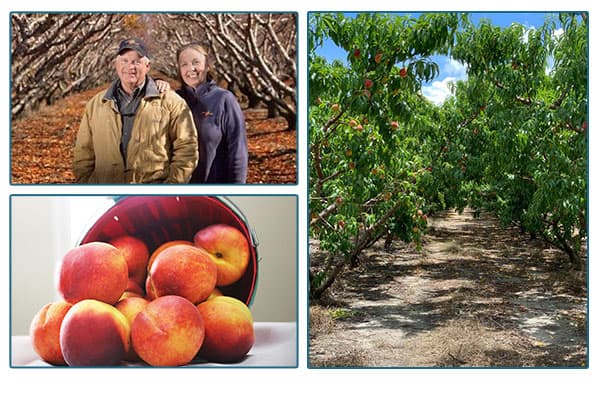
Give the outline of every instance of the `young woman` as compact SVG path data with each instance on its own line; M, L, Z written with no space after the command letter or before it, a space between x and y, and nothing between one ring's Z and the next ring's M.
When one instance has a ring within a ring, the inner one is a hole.
M199 163L192 176L190 183L246 183L248 159L247 141L244 116L235 96L229 91L219 87L216 83L210 69L207 50L199 44L188 44L179 49L177 53L178 70L181 87L177 92L187 103L192 112L198 133L199 157Z

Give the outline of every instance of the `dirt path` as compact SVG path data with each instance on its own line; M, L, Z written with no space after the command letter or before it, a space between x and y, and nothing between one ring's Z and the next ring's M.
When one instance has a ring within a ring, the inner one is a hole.
M462 214L449 212L432 219L421 251L397 241L391 252L385 252L381 242L363 256L360 267L345 273L332 292L332 300L324 304L311 306L310 366L425 366L491 366L500 367L523 366L586 366L586 312L587 296L584 283L565 270L566 260L560 253L512 229L501 229L497 221L487 216L475 220L469 211Z

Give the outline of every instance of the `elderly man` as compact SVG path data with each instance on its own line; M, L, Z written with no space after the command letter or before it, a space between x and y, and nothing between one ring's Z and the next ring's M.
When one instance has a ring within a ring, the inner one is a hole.
M77 137L74 152L73 170L77 183L119 184L124 183L187 183L198 162L198 150L197 135L192 115L184 100L172 91L159 92L153 79L147 75L151 66L146 47L138 38L121 41L115 62L115 66L118 77L108 89L97 94L87 104Z

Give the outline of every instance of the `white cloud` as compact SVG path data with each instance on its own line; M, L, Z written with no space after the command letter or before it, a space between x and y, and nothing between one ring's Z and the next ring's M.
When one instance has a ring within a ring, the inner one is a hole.
M437 61L440 66L440 74L439 78L428 85L422 87L422 92L425 97L435 104L441 105L446 99L452 95L449 84L457 81L466 79L466 66L457 60L446 57Z
M562 28L560 28L553 31L553 36L557 41L564 33L564 29Z
M429 100L435 104L439 105L443 103L446 99L452 95L449 84L455 82L460 79L456 77L452 77L448 76L442 80L433 81L430 85L422 87L422 92L425 97Z
M444 64L440 70L441 76L452 76L458 79L464 79L466 76L466 66L460 62L456 60L450 58Z

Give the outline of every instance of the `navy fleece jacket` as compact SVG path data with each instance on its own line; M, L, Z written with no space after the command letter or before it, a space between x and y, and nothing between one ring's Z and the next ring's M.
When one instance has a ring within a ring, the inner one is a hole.
M184 98L192 112L198 133L199 155L198 165L192 176L190 183L246 183L248 160L247 140L244 116L240 106L235 97L231 92L217 86L214 81L209 81L196 88L185 86L176 92Z

